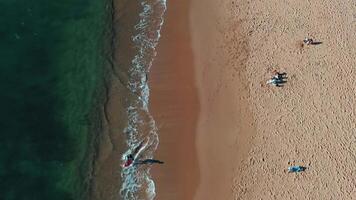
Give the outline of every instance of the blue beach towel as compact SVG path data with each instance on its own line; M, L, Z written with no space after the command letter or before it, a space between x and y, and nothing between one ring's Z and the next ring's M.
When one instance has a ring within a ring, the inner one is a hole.
M291 172L300 172L305 171L306 167L300 166L290 166L289 168L288 166L288 171Z

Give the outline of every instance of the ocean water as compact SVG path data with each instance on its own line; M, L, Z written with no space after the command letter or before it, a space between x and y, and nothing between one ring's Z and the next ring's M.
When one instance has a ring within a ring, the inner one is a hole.
M34 1L22 0L0 0L0 58L1 62L0 85L1 96L0 101L1 110L0 129L0 200L74 200L85 199L88 188L87 174L91 163L89 155L95 127L100 122L95 115L96 107L100 102L100 91L105 79L106 55L102 53L106 43L104 37L108 24L108 1L86 0L64 0L58 1L38 0Z
M0 85L1 96L0 101L1 108L0 131L0 200L74 200L87 199L90 185L89 175L91 171L96 134L100 134L101 116L100 110L104 101L103 88L108 82L113 53L110 45L113 40L112 27L112 1L76 0L49 1L45 0L29 1L23 0L0 0L0 56L1 60ZM116 66L125 70L128 78L125 84L130 94L126 112L128 120L126 128L122 132L126 137L127 148L121 159L134 150L137 145L144 141L145 147L139 155L141 159L152 158L159 142L158 131L155 122L148 109L149 99L149 82L147 78L156 53L155 49L158 43L166 9L166 0L135 0L139 8L137 12L129 13L139 20L130 28L132 47L135 56L129 58L129 66ZM121 170L122 184L119 196L126 200L155 199L155 185L150 174L150 166L136 166Z

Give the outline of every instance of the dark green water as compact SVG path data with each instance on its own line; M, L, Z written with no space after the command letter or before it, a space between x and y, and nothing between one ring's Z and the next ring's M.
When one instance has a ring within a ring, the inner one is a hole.
M0 0L0 89L1 93L0 104L1 108L0 131L0 200L54 200L85 199L88 187L86 177L91 162L87 155L90 142L96 122L96 104L100 102L100 89L103 85L105 61L103 51L105 41L103 34L107 25L108 16L106 6L107 0L60 0L56 1L46 0Z

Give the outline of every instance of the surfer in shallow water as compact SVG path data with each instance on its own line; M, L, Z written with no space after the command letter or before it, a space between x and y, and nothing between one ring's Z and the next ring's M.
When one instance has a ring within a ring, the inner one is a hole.
M129 167L133 165L133 166L137 165L150 164L161 164L165 163L159 160L151 159L147 159L141 160L137 158L137 157L139 153L143 148L143 143L141 142L135 149L132 154L127 155L125 159L125 163L124 163L123 167Z

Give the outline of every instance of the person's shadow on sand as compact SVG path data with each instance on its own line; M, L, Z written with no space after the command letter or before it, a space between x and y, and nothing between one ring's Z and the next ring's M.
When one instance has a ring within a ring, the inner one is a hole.
M319 41L318 41L314 42L313 42L309 45L319 45L323 43Z

